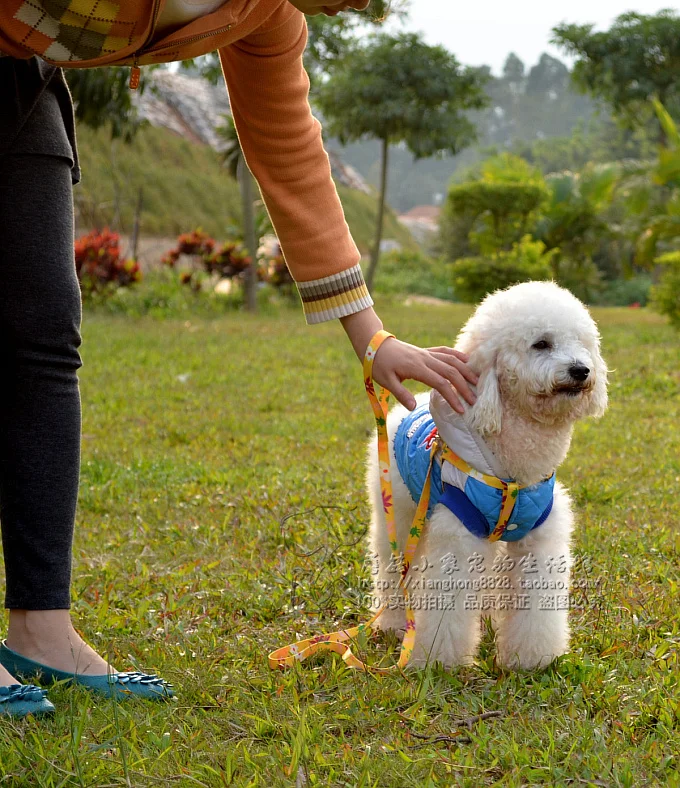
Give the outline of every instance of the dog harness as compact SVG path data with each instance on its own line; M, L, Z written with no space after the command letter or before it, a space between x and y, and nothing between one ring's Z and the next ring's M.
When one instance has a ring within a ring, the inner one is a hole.
M481 439L467 428L462 418L455 419L457 430L447 429L447 437L456 441L452 447L443 442L427 402L406 415L399 425L394 440L394 453L400 474L415 502L420 501L427 474L431 472L431 488L428 509L428 518L438 502L447 507L471 533L480 538L507 541L517 541L546 520L552 510L555 473L540 483L526 487L494 475L488 461L489 451L480 446ZM440 443L434 463L430 460L435 441ZM484 467L484 472L468 463L465 457L476 460L475 465Z

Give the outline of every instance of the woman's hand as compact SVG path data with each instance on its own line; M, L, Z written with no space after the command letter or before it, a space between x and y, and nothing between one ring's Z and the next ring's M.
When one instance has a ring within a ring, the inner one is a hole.
M467 367L467 355L447 347L419 348L394 338L387 338L380 347L373 362L373 376L378 384L388 389L402 405L412 410L416 404L414 396L401 383L408 379L417 380L437 390L456 412L462 413L464 409L458 394L470 404L474 404L476 398L469 385L477 383L477 375ZM372 307L341 319L342 324L353 346L358 357L362 361L369 342L375 333L384 326Z
M373 377L376 382L390 391L398 401L410 410L414 409L416 405L415 397L401 382L407 379L417 380L437 390L451 406L455 410L461 414L465 411L458 395L462 396L471 406L477 399L467 382L477 384L478 376L467 367L468 358L466 354L447 347L439 347L424 349L401 341L395 338L387 338L382 344L376 354L373 364Z

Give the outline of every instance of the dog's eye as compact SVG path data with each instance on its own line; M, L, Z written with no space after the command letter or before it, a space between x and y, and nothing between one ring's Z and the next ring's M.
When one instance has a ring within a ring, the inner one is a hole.
M547 350L551 349L552 345L548 340L543 339L536 342L532 345L532 348L538 350Z

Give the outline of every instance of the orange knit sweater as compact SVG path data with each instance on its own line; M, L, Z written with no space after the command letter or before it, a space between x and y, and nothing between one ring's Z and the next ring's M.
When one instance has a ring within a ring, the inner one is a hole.
M22 59L36 54L51 63L78 68L106 65L140 65L186 59L218 49L228 89L233 116L246 160L258 182L289 267L299 289L308 323L313 323L358 312L372 304L361 273L358 251L351 237L330 172L330 165L322 144L320 124L313 118L308 101L309 82L301 60L307 40L304 16L285 0L229 0L223 7L158 40L153 29L165 0L4 0L0 5L0 53Z

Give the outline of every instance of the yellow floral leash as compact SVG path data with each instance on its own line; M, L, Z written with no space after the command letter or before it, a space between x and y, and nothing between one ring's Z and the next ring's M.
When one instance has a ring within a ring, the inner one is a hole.
M373 362L378 349L386 339L395 337L390 333L381 329L371 338L363 362L364 383L376 420L378 440L379 477L388 538L395 565L401 565L401 576L397 590L403 595L406 620L405 631L398 662L387 668L369 666L353 654L348 642L373 629L376 621L385 609L385 603L367 622L348 629L314 636L280 648L269 654L268 661L271 669L290 667L321 651L330 651L340 654L348 667L383 675L403 669L410 659L415 643L415 618L405 583L406 577L426 521L430 498L432 465L437 452L446 460L465 473L487 484L503 491L500 515L489 540L496 541L501 538L510 520L521 485L479 472L457 455L437 436L431 445L428 472L403 554L399 553L396 525L394 517L387 421L388 402L390 393L385 387L376 391L372 374Z
M377 394L372 375L373 362L378 349L386 339L394 337L391 333L381 330L374 335L368 346L363 363L365 387L375 415L378 434L379 471L382 497L389 542L396 565L401 565L401 576L398 589L403 595L406 617L406 630L397 664L386 668L369 666L353 654L347 642L374 628L374 624L385 608L384 604L367 622L352 628L331 633L318 635L281 648L269 654L268 660L270 668L282 668L289 667L320 651L331 651L341 654L344 661L349 667L384 675L403 668L409 661L415 641L415 618L404 583L426 520L430 494L430 472L427 477L408 538L403 556L399 553L393 505L387 425L387 411L390 392L381 387ZM430 458L431 465L437 448L433 445Z

